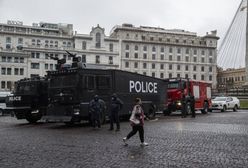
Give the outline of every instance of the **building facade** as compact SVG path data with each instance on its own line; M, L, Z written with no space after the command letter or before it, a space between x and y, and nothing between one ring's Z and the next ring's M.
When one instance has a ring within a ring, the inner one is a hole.
M8 24L0 24L0 67L1 71L0 78L0 90L6 90L13 89L14 85L14 82L20 79L39 75L42 76L46 75L46 70L54 70L56 62L50 57L66 57L64 54L64 50L73 51L73 28L71 24L61 25L63 24L54 24L46 23L34 24L30 26L23 25L22 22L8 21Z
M197 36L196 33L176 29L172 30L168 30L161 28L149 27L139 26L141 27L136 27L130 24L124 24L121 26L117 26L113 28L110 37L116 38L120 40L120 48L121 62L120 67L121 69L155 77L160 78L182 77L208 81L212 82L214 88L216 85L216 77L217 73L216 68L217 67L216 60L217 55L216 50L218 38L216 35L216 31L212 31L211 34L207 34L202 37Z
M239 89L244 87L246 80L245 81L246 73L245 75L246 71L245 68L235 69L230 69L224 70L220 68L218 68L217 83L217 88L219 92L224 92L231 89Z
M0 24L0 90L6 90L13 89L15 81L27 77L38 76L46 76L46 71L55 69L56 61L51 58L65 58L69 64L72 58L68 56L65 50L81 56L83 62L90 64L97 64L105 67L125 70L155 77L159 78L180 77L186 77L201 80L211 81L214 88L216 85L216 50L218 38L215 31L202 37L198 36L194 33L182 30L168 30L160 28L139 26L141 27L136 27L130 24L124 24L113 28L109 36L105 36L105 30L98 25L92 28L90 34L81 34L74 32L72 24L58 24L41 22L30 26L25 25L21 22L13 21L8 21L7 24Z
M6 24L0 24L0 71L1 69L0 78L0 90L12 90L14 86L14 82L20 79L35 76L45 76L47 71L51 70L55 70L56 62L53 58L65 58L69 64L72 59L64 50L80 55L82 57L82 61L92 64L100 64L104 66L108 66L110 68L119 68L119 52L118 46L119 44L118 39L108 38L105 34L104 29L98 26L93 28L89 35L78 34L73 32L73 25L69 24L40 23L38 24L35 23L31 26L23 25L23 22L10 21Z
M73 39L74 41L75 46L74 50L78 55L82 56L82 61L89 64L98 64L103 66L107 66L109 68L119 68L119 40L115 38L111 38L106 36L105 34L105 30L98 25L96 26L98 27L92 27L92 29L89 35L79 34L76 32Z

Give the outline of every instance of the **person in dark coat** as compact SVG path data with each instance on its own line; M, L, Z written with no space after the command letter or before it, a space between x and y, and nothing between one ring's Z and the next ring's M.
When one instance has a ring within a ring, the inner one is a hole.
M182 115L182 118L186 118L186 97L184 93L182 96L182 107L181 111Z
M192 118L195 118L195 99L193 95L191 95L190 98L191 111L192 113Z
M108 130L113 130L114 128L114 123L116 123L116 131L119 131L120 130L120 126L119 113L123 106L123 104L122 100L118 98L116 94L115 93L111 96L110 111L110 129Z
M100 99L98 95L95 95L93 99L90 101L89 106L91 117L92 125L95 129L97 123L97 127L99 128L101 127L100 116L103 111L104 113L105 107L105 102L101 99ZM105 117L104 115L103 117Z

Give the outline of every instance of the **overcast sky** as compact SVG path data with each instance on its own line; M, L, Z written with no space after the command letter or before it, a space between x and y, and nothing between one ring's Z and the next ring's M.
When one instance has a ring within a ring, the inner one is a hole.
M171 29L175 28L195 32L199 35L204 35L212 30L217 30L219 36L222 39L230 24L241 1L242 0L148 0L69 0L0 0L0 22L5 23L9 20L15 20L22 21L26 25L30 25L33 23L39 23L39 21L57 23L72 23L76 32L88 35L92 27L98 24L105 29L106 36L108 35L113 26L122 24L123 23L130 23L136 26L144 25L143 26L163 27L161 28Z

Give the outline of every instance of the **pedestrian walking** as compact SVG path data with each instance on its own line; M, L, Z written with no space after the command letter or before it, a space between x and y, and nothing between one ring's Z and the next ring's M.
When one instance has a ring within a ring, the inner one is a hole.
M135 101L135 105L134 105L130 119L132 128L132 130L127 136L123 138L123 142L127 145L127 141L134 135L138 132L139 132L139 137L141 142L141 146L146 146L149 144L145 142L144 141L144 112L141 106L142 103L140 98L136 98Z
M91 117L92 124L93 128L95 128L97 123L97 127L100 128L101 126L100 118L102 113L104 112L105 108L105 102L101 99L100 99L98 95L95 95L93 99L90 101L89 106ZM106 116L101 116L104 117Z
M120 124L119 113L123 106L123 104L122 100L118 98L116 94L115 93L111 96L110 111L110 129L108 130L113 130L114 128L114 123L116 123L116 131L120 131Z
M181 111L182 118L186 118L186 98L184 93L182 96L182 100L181 98L182 102L182 106Z
M194 95L191 95L190 98L190 106L191 104L190 108L191 106L192 118L195 118L195 100Z

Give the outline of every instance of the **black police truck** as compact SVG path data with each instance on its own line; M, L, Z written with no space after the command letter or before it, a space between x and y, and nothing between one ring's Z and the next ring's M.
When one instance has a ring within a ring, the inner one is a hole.
M90 115L89 110L89 102L93 99L94 95L97 95L106 102L107 109L101 114L101 122L104 122L107 115L108 117L110 99L112 94L116 93L119 98L125 103L120 113L120 117L126 117L130 115L134 103L134 99L138 97L142 99L144 111L147 116L154 116L156 111L160 111L164 110L164 106L167 99L167 82L164 80L139 74L115 69L98 69L93 67L89 68L84 64L84 66L68 68L48 72L49 83L48 90L48 97L49 103L47 111L42 118L48 121L62 122L69 123L78 122L82 120L89 120Z
M48 97L47 92L48 82L47 78L36 76L38 77L26 78L22 79L16 82L14 91L12 95L7 97L6 102L7 109L12 111L14 112L14 116L18 119L25 119L29 122L31 123L35 123L36 121L40 120L43 114L46 110L48 103Z

